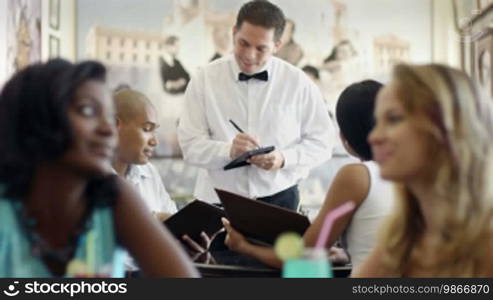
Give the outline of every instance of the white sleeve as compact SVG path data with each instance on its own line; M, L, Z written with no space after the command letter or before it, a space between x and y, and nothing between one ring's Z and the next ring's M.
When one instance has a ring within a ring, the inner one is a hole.
M161 182L160 195L160 199L163 199L162 204L162 212L173 214L177 212L177 208L175 203L170 197L163 184Z
M157 199L159 202L159 211L171 214L177 213L177 208L175 203L170 197L164 185L161 177L159 173L155 167L149 162L149 167L151 170L152 175L152 179L155 183L157 192Z
M325 105L320 91L312 82L309 82L304 89L302 96L302 104L301 139L299 143L281 151L285 159L284 168L288 168L305 167L312 168L322 163L331 158L333 149L336 139L334 126L330 121L328 110Z
M178 127L178 139L183 155L185 161L190 164L209 169L220 169L230 161L230 155L231 143L212 140L210 136L210 129L206 117L206 106L209 104L205 95L204 76L202 69L192 79L189 83L185 95L185 107L181 116Z

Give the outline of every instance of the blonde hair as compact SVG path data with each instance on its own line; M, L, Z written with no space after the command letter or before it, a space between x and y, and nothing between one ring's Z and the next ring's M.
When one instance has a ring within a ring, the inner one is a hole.
M432 212L438 231L433 237L434 243L428 245L433 253L439 253L432 263L425 264L412 259L420 254L415 246L425 231L424 218L416 198L404 184L396 183L398 201L394 212L389 219L381 235L379 244L383 247L383 262L386 269L398 276L405 276L411 266L423 267L431 276L448 277L460 277L483 276L492 272L490 264L485 264L492 249L493 228L493 190L488 182L493 174L491 153L493 136L492 108L491 104L478 95L478 91L465 73L442 65L431 64L418 66L406 65L399 65L394 68L393 78L396 88L398 100L423 134L440 149L433 156L434 165L430 169L434 180L431 184L431 189L438 208Z

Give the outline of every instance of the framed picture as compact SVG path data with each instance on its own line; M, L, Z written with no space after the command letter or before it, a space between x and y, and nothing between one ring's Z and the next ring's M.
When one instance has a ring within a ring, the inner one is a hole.
M49 24L52 29L57 30L59 29L60 23L60 0L50 0L49 3Z
M50 35L49 38L49 58L54 58L59 57L60 53L60 42L59 38L52 35Z
M6 2L5 26L2 19L2 25L0 25L2 46L6 51L6 76L9 76L19 70L31 64L41 60L41 46L42 42L41 38L42 6L41 0L29 1L7 0L2 2ZM4 68L2 63L0 63L1 67Z
M475 46L475 67L476 71L475 73L477 81L479 86L483 91L485 95L492 99L493 99L493 42L493 28L486 28L482 33Z

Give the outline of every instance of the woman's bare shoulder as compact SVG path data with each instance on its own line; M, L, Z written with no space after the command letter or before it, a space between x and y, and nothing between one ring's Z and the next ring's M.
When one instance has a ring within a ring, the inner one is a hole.
M343 166L337 173L333 181L331 188L331 192L336 193L338 199L350 199L358 205L360 205L368 195L370 184L370 180L369 173L367 168L364 164L358 163L354 163Z

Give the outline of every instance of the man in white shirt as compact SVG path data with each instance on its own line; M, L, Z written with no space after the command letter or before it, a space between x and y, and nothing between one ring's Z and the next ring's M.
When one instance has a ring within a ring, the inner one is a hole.
M298 182L307 175L310 169L330 158L335 136L319 90L301 70L273 56L282 44L280 40L285 24L284 15L278 7L267 1L250 1L240 9L233 31L234 43L234 54L217 60L198 71L190 82L185 95L186 106L179 123L178 136L185 160L206 170L198 175L195 196L203 201L218 202L214 187L250 198L254 198L295 210L299 203ZM276 149L271 153L255 156L250 160L251 166L224 171L223 167L230 161L245 152L259 147L274 145ZM245 133L240 133L228 120L234 121Z
M155 148L159 144L156 135L156 130L158 126L157 115L156 110L144 94L130 89L124 89L114 93L114 98L117 115L117 125L119 137L119 141L113 166L117 173L132 183L150 210L162 221L177 211L176 205L170 198L162 182L160 175L154 166L149 161Z
M158 143L155 130L158 127L156 110L146 96L139 92L126 88L118 91L114 95L114 99L117 116L117 125L119 137L119 142L113 163L113 167L119 176L123 177L131 183L138 192L145 204L154 215L162 222L177 211L176 205L170 198L162 182L160 175L154 166L148 161ZM126 270L131 274L139 269L133 259L128 254L125 263Z
M149 161L155 148L158 144L155 130L159 127L156 109L145 95L129 88L124 88L114 93L114 99L117 117L117 126L119 137L119 142L113 163L113 167L117 174L130 182L138 192L145 204L158 220L163 221L178 211L175 203L171 199L164 186L157 170ZM197 257L206 253L212 238L202 232L200 241L195 241L186 235L181 238L189 248L189 252ZM126 269L131 275L138 269L133 260L128 256L125 262Z

